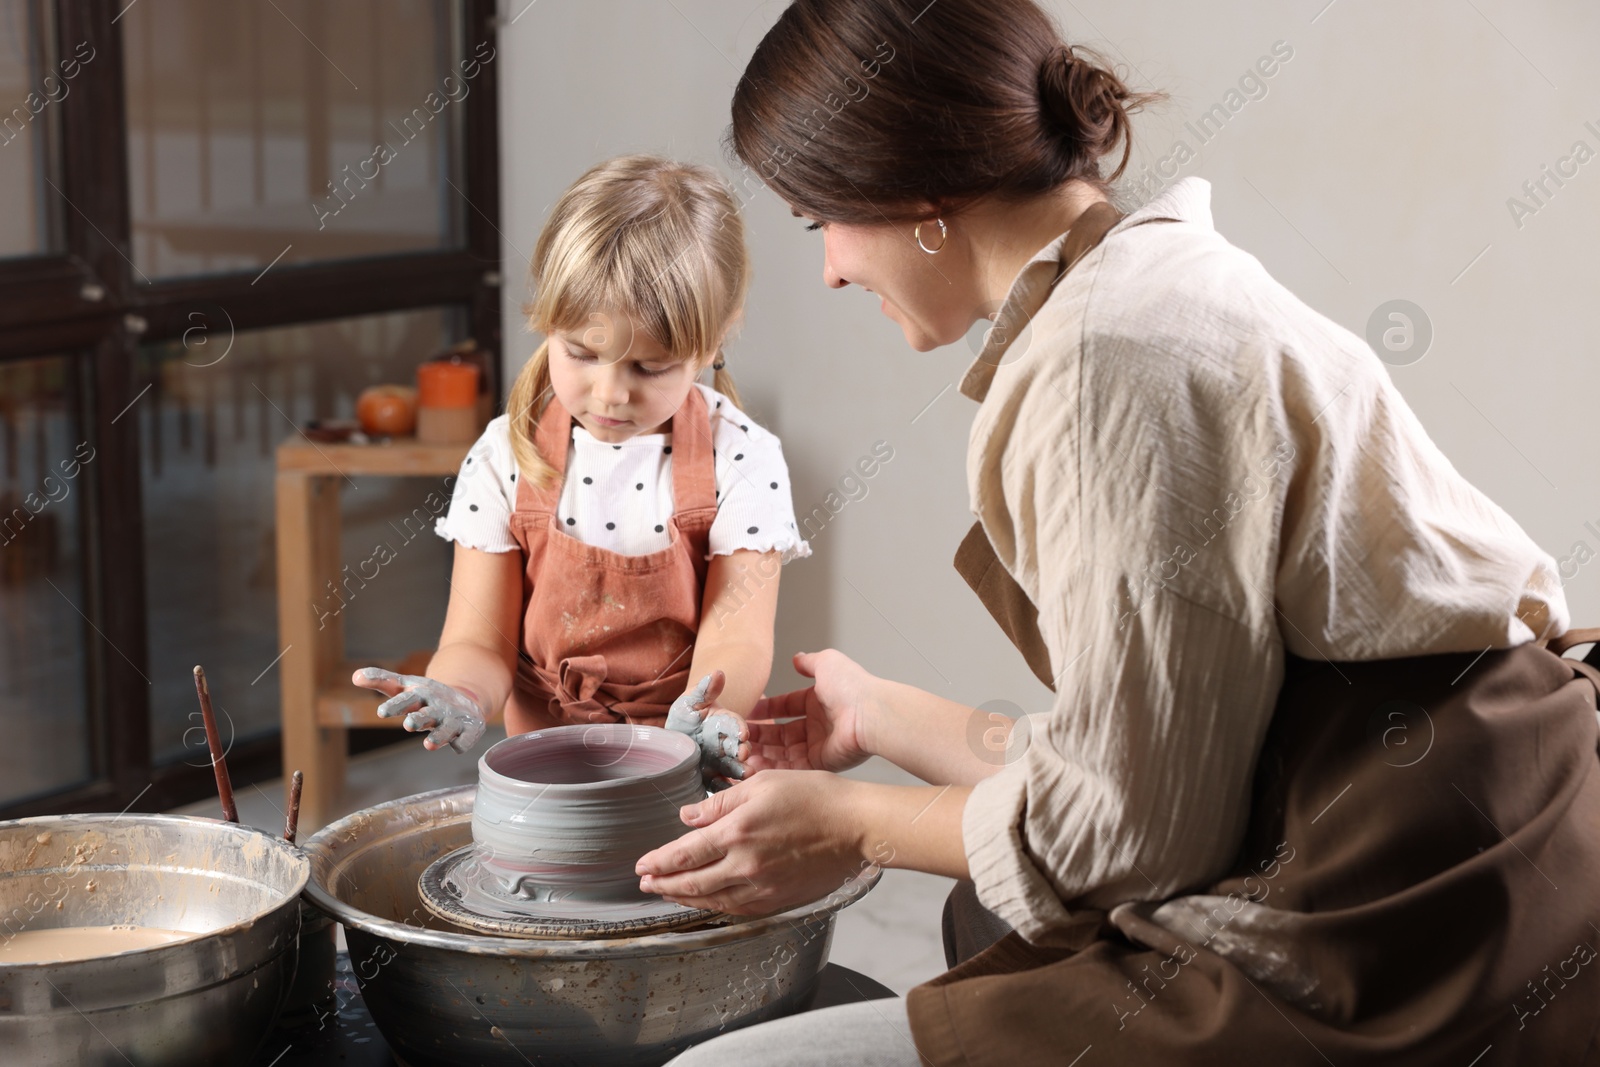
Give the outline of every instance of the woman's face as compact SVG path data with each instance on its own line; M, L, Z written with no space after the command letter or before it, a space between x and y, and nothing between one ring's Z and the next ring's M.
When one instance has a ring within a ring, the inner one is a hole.
M616 444L639 434L666 432L703 366L704 360L678 360L643 331L628 315L595 313L586 326L550 331L548 356L551 384L557 399L580 425L598 440Z
M941 251L932 255L918 246L914 223L880 223L874 224L827 222L821 224L824 247L824 283L835 289L855 284L880 297L882 312L901 327L908 343L916 351L928 351L961 339L978 315L974 273L967 244L942 237L936 223L922 224L922 242Z

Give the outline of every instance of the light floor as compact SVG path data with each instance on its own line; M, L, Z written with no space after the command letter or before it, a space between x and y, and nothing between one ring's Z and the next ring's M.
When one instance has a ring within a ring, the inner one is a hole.
M886 870L876 888L840 914L829 959L875 979L900 994L945 970L940 931L941 910L951 879L904 870ZM429 752L418 744L397 745L351 758L344 796L335 817L397 797L476 781L476 754L461 756L449 751ZM241 822L279 834L284 827L282 779L240 789L235 798ZM848 776L879 782L915 784L915 780L884 761L874 759ZM176 813L220 817L219 803L213 799L175 809Z

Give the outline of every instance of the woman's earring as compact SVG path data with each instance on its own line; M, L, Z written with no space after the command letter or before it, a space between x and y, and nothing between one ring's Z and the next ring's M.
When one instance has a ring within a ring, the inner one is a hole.
M924 243L921 233L923 223L919 222L915 228L914 235L918 245L925 253L935 254L942 250L948 237L948 228L941 218L937 218L933 221L937 224L941 234L941 241L938 247L930 248Z

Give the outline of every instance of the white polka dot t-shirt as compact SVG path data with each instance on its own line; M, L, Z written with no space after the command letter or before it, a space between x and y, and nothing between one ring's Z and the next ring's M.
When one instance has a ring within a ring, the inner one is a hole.
M627 555L644 555L670 546L667 520L673 513L671 433L641 434L615 445L597 440L574 420L566 474L556 516L564 531L585 543ZM696 382L706 402L712 430L718 511L708 534L712 556L744 549L780 553L782 562L811 555L811 548L798 534L787 468L779 439L738 410L725 395ZM520 549L509 528L517 497L517 467L510 443L508 415L492 420L463 463L448 512L436 522L436 534L468 547L496 553Z

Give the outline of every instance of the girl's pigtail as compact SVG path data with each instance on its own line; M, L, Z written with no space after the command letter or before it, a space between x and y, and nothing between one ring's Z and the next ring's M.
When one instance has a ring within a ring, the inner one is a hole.
M556 471L537 450L535 434L539 419L552 394L548 362L548 339L536 350L518 374L508 394L506 408L509 419L509 436L514 455L523 479L536 488L544 488L553 483Z
M719 351L714 358L714 368L713 387L720 393L728 397L735 407L743 410L743 405L731 374L724 366L718 366L724 362L724 355Z

